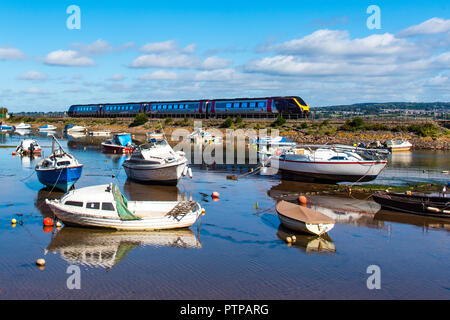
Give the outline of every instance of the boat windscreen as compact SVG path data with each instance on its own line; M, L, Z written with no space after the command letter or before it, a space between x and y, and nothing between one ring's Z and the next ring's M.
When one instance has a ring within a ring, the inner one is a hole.
M126 134L124 135L119 135L115 136L115 139L118 144L122 146L132 145L132 139L130 134Z
M138 220L142 219L136 216L128 210L128 201L125 196L122 195L118 187L114 184L113 184L112 188L112 192L116 203L117 211L121 220Z

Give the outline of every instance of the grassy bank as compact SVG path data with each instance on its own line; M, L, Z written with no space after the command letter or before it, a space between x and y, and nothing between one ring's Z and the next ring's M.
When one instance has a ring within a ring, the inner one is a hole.
M215 128L224 131L228 129L251 129L258 130L267 128L269 135L272 129L279 130L280 135L289 137L298 143L309 144L331 144L335 143L348 144L363 142L368 143L378 140L382 142L396 138L404 138L411 141L414 149L450 150L450 130L433 121L424 122L412 121L392 121L388 123L374 120L370 121L357 118L345 121L335 120L286 120L282 118L274 119L243 119L239 117L224 119L192 119L186 118L148 119L130 119L107 118L103 119L91 118L45 118L23 117L13 117L8 122L12 124L17 124L21 122L32 124L34 129L49 122L61 129L68 123L72 123L84 126L90 130L109 130L113 132L126 131L135 134L140 134L157 129L164 128L166 134L170 135L173 130L183 128L191 131L194 125L194 121L200 121L202 128Z

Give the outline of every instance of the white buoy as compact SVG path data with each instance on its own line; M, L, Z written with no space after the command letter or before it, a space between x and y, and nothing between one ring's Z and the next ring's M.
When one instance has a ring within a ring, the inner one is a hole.
M191 179L193 177L191 168L188 168L188 174Z
M187 165L183 170L183 171L182 175L185 176L186 176L188 169Z

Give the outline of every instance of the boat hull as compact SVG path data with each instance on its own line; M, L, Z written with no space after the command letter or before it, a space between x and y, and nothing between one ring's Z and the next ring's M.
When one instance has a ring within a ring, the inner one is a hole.
M278 216L282 225L289 229L305 233L317 235L321 235L326 233L334 228L334 223L315 224L302 222L302 221L292 219L279 213L278 212Z
M393 196L373 194L372 197L375 202L381 205L381 207L385 209L403 212L417 215L433 217L445 218L450 219L450 210L447 203L450 203L450 197L447 202L441 200L440 202L434 202L432 198L428 199L419 200L418 198L414 199L408 199L408 196L401 196L391 195Z
M183 161L179 161L173 164L169 164L162 166L139 164L134 163L131 161L125 161L123 165L128 178L134 181L150 184L176 185L181 177L185 169L187 161L185 160Z
M183 228L187 228L193 225L201 213L201 209L200 205L197 205L196 209L188 213L180 219L169 215L166 215L153 218L144 218L140 220L105 219L104 217L99 217L69 213L63 209L58 205L47 199L45 200L56 217L62 221L67 225L74 226L90 227L99 228L104 228L127 231L163 230Z
M276 159L271 161L272 166L278 167L284 177L294 179L299 178L314 181L339 182L347 181L351 182L360 181L370 181L375 179L388 163L385 161L371 161L349 162L323 162L303 161Z
M50 188L55 188L66 192L77 182L81 175L82 171L83 165L82 165L57 169L36 169L36 171L39 181L46 186Z
M132 152L133 147L128 147L124 146L102 143L102 147L104 152L115 153L127 153Z

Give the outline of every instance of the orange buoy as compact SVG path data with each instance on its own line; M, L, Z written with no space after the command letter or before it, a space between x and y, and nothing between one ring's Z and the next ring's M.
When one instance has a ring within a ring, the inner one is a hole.
M15 156L17 154L14 152L12 152L12 156Z
M307 204L308 200L305 196L301 195L298 199L301 204Z
M218 199L220 195L219 193L215 191L215 192L212 193L211 197L214 199Z
M44 227L45 226L53 226L53 220L51 218L47 217L43 220Z
M44 266L46 263L45 259L39 258L41 259L37 259L36 261L36 265L40 266Z

